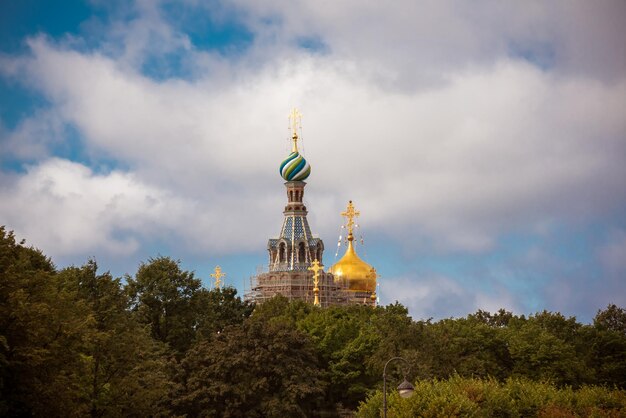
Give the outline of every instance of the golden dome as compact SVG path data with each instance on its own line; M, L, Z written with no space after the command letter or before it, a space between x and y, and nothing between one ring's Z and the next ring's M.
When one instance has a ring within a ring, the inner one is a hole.
M349 201L348 206L346 211L340 214L347 218L348 240L348 247L343 257L328 270L333 274L336 281L346 280L349 290L357 292L375 292L377 275L375 269L370 265L365 262L357 255L353 245L353 228L355 225L354 219L360 215L360 212L355 210L352 201Z
M374 292L376 289L376 272L374 268L361 259L357 254L352 243L353 239L352 235L348 235L348 248L344 256L331 267L329 271L335 276L335 280L339 280L346 279L349 289L358 292Z
M365 262L359 257L354 249L353 242L353 236L349 233L348 240L348 247L343 257L328 270L335 276L335 280L346 279L350 291L361 291L374 292L376 288L376 281L377 275L372 266Z

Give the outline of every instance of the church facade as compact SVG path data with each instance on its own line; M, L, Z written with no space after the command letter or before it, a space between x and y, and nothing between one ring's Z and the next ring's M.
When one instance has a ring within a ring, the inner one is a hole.
M287 195L287 204L283 211L283 220L279 235L267 241L268 265L266 270L251 278L250 290L245 293L246 300L259 304L279 294L291 300L301 300L320 306L325 306L355 304L376 305L376 286L377 274L374 268L359 258L354 247L353 229L359 213L350 201L346 211L341 213L347 220L347 248L344 256L327 271L323 270L324 244L321 238L313 235L307 219L308 212L303 200L306 181L311 172L311 167L298 150L298 130L300 119L299 113L295 109L290 116L292 132L292 151L281 164L279 171L285 183Z

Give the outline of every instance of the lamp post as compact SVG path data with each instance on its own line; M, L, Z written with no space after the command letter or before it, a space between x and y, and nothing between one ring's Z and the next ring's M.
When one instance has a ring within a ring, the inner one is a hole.
M389 363L395 360L401 360L407 365L407 369L404 373L404 378L402 383L397 388L399 393L402 398L407 398L413 395L414 391L414 386L408 381L406 377L410 370L410 365L407 360L401 357L393 357L387 361L384 367L383 374L383 417L387 418L386 388L386 370Z

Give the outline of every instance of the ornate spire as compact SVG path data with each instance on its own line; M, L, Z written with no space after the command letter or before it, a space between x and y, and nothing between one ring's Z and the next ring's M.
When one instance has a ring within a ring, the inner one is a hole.
M313 265L307 269L314 272L313 280L314 278L314 306L321 306L319 298L319 275L320 269L323 273L323 267L322 267L317 259L315 259L312 264Z
M347 207L347 211L341 212L341 215L347 218L347 222L346 226L348 230L348 240L351 241L353 240L353 231L355 223L355 218L360 216L360 212L355 210L352 201L350 200Z
M306 185L304 181L310 175L311 167L299 152L297 147L298 131L302 115L294 108L289 117L293 140L293 151L280 165L279 172L282 178L286 181L285 186L287 190L288 202L283 213L285 217L279 238L269 240L268 247L270 254L270 271L306 271L314 259L322 260L323 244L321 239L312 236L306 216L308 211L303 203L304 189Z
M297 144L298 136L297 132L300 127L301 129L301 121L302 115L297 108L293 108L289 116L290 126L292 133L292 139L293 143L292 148L292 153L298 152Z
M221 279L226 276L226 274L222 272L221 268L219 265L215 267L214 271L215 272L209 275L214 278L214 288L220 288L222 284L223 283Z

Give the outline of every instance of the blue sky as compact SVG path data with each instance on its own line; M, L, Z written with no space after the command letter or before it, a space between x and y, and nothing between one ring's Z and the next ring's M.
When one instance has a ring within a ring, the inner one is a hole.
M266 241L279 233L286 196L277 168L289 149L286 117L293 106L303 111L303 151L312 168L305 196L311 228L326 241L325 266L333 264L342 211L351 199L361 212L360 228L365 244L356 250L380 272L380 300L385 304L400 300L416 318L462 316L479 309L495 310L501 307L526 314L546 309L589 320L610 302L626 307L626 94L625 5L622 1L528 2L494 6L493 2L395 2L391 5L353 1L320 3L311 1L71 1L62 2L8 1L0 2L0 222L52 257L59 267L83 263L91 256L116 275L133 274L139 263L157 255L173 256L205 281L217 263L227 272L227 281L243 292L247 279L266 263Z

